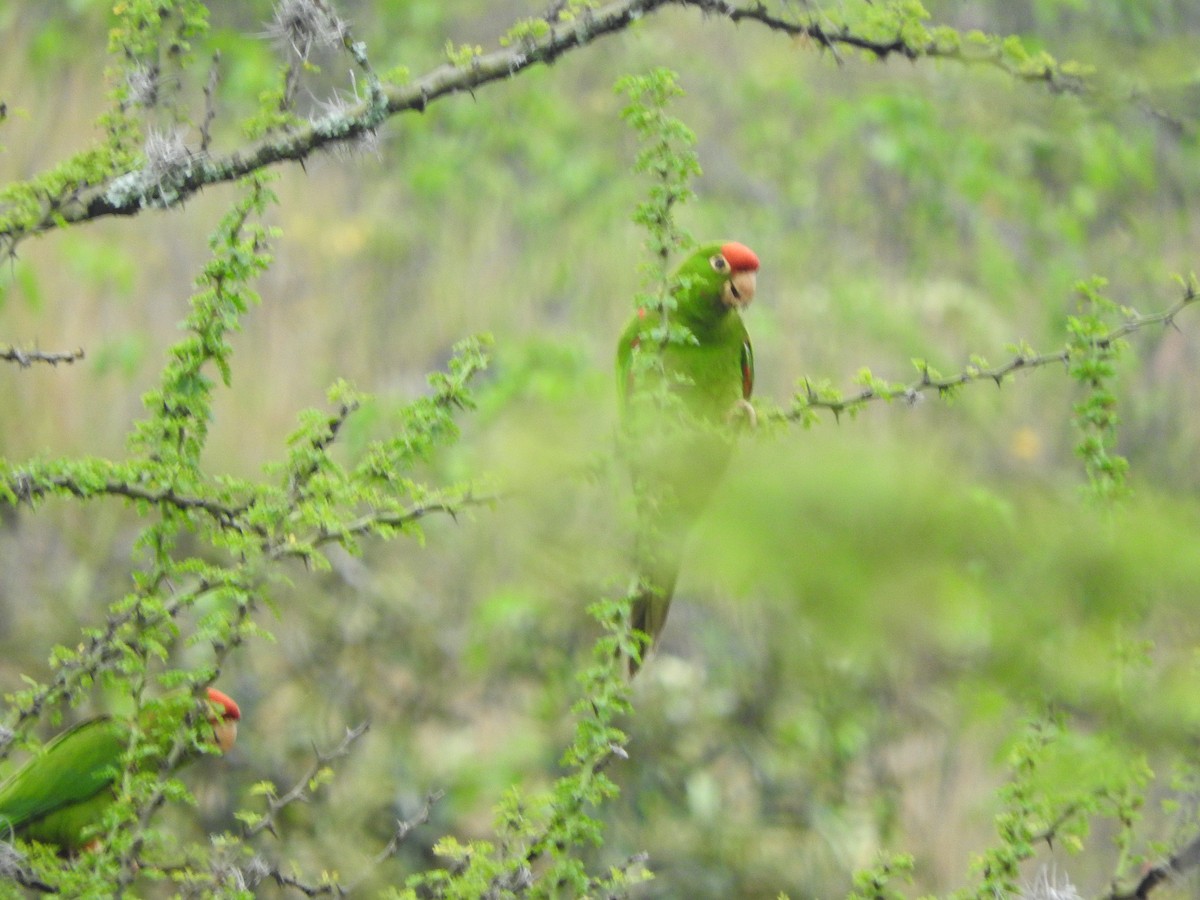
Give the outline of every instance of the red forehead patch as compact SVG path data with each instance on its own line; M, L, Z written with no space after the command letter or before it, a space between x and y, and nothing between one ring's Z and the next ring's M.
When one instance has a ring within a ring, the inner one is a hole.
M755 253L745 245L737 242L728 242L721 247L721 252L733 271L756 271L759 267L759 260Z
M206 692L209 700L223 707L224 711L224 715L225 719L240 720L240 709L236 703L229 696L214 688L209 687Z

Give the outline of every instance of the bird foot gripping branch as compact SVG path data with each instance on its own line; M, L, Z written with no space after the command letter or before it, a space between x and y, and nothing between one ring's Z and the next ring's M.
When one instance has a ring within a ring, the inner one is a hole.
M726 423L732 425L736 425L741 421L745 421L751 429L756 429L758 424L756 411L750 401L745 399L741 399L736 402L726 415Z

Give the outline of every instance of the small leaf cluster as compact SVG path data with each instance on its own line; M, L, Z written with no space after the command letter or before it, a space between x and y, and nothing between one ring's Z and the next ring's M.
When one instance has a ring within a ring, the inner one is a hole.
M673 98L683 94L675 73L665 68L657 68L644 75L631 75L620 78L615 87L616 91L627 96L629 101L620 114L639 137L642 146L635 158L634 171L651 176L651 184L647 198L636 206L632 220L646 232L647 247L657 269L657 282L665 282L668 263L674 253L689 248L693 243L691 236L678 225L675 216L676 208L694 198L690 180L702 173L694 147L696 140L694 132L680 120L667 112L667 106Z
M1116 376L1115 362L1127 345L1126 341L1109 337L1111 318L1115 315L1132 316L1132 310L1121 309L1102 293L1106 281L1099 277L1078 284L1079 312L1067 318L1069 375L1086 390L1086 396L1074 406L1075 425L1080 437L1075 449L1084 464L1092 492L1100 499L1117 499L1127 492L1126 477L1129 462L1117 452L1117 400L1113 386Z
M890 854L884 852L874 864L855 873L853 880L854 888L849 896L850 900L900 900L906 895L893 885L896 880L910 881L915 864L911 855L900 853Z
M482 46L466 44L456 45L451 41L447 41L445 48L446 57L452 65L461 68L467 68L484 53Z
M924 57L956 59L962 62L996 67L1012 77L1027 81L1044 81L1057 90L1082 92L1086 89L1082 79L1092 72L1090 67L1073 62L1060 62L1044 50L1031 51L1019 35L995 35L973 30L964 33L949 25L928 25L932 16L920 0L892 0L887 2L858 5L851 11L842 6L839 10L823 9L809 22L809 34L819 37L824 45L832 49L838 42L859 48L870 57L883 58L892 53L900 53L911 59Z

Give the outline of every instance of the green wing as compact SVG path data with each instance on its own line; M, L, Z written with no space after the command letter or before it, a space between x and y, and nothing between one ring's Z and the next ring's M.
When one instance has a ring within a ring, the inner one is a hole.
M116 775L116 770L128 741L127 725L108 717L102 717L78 724L59 735L28 761L0 786L0 836L13 832L33 839L74 849L79 844L79 831L102 813Z

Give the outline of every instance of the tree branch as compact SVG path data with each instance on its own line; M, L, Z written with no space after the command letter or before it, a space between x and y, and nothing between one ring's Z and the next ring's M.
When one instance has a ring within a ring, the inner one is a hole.
M1196 836L1165 862L1146 871L1133 889L1127 892L1113 891L1104 900L1145 900L1153 890L1165 882L1182 875L1200 866L1200 836Z
M1081 74L1070 70L1047 55L1041 55L1018 61L1006 53L1002 44L995 42L965 43L956 36L952 40L940 39L935 33L928 41L915 42L900 34L887 39L869 38L851 31L845 26L825 27L813 19L792 21L772 14L763 2L740 6L719 0L678 0L681 4L697 7L708 13L725 16L733 22L752 21L795 38L808 39L832 53L840 65L843 61L836 51L840 45L863 51L881 61L894 55L913 60L925 58L950 60L968 65L981 65L996 69L1017 80L1037 84L1045 84L1052 93L1062 93L1094 100L1105 92ZM1140 91L1135 90L1114 99L1132 105L1147 117L1165 126L1178 137L1194 133L1195 128L1156 105Z
M422 112L433 102L457 93L471 92L487 84L507 79L539 63L550 63L571 50L586 46L600 37L620 31L644 15L665 4L670 0L620 0L597 10L585 12L569 23L555 23L546 36L473 58L468 66L442 65L416 80L403 85L388 85L368 99L305 125L260 141L257 145L221 156L191 156L150 184L143 171L132 171L103 184L46 200L46 214L31 226L0 231L0 248L7 245L9 252L23 238L64 226L109 216L132 216L149 207L172 205L187 199L205 186L232 181L281 162L300 162L318 150L357 138L377 128L387 118L405 112Z
M428 794L421 809L410 818L397 820L396 827L391 838L382 850L375 856L374 861L377 865L394 856L413 830L428 821L433 807L444 795L444 791L438 790Z
M29 890L41 894L56 894L60 891L55 887L35 877L26 866L27 859L13 845L4 840L0 840L0 879L8 879Z
M274 880L279 886L292 888L310 897L331 895L342 896L354 895L359 884L366 878L366 873L360 876L359 881L345 886L332 875L327 875L318 883L306 883L293 876L283 873L277 865L270 863L261 856L256 856L246 868L239 870L241 882L254 887L266 879ZM435 791L427 796L421 809L410 818L398 820L392 836L383 849L373 858L372 863L377 866L394 855L413 831L428 821L434 804L443 797L442 791ZM297 786L307 784L307 777ZM348 741L344 739L342 750Z
M314 747L315 761L309 769L290 789L279 795L271 795L267 797L268 809L254 824L244 828L244 837L252 837L265 830L277 836L274 825L276 818L281 811L293 802L309 800L312 790L311 783L330 762L348 755L350 748L369 728L369 721L365 721L353 728L348 728L340 743L329 752L322 752Z
M537 64L551 64L562 56L629 27L636 21L672 5L690 7L735 23L755 22L771 30L806 39L834 52L840 46L861 50L881 60L897 55L912 60L928 57L992 66L1022 81L1046 84L1053 91L1093 97L1097 88L1048 57L1015 60L995 40L974 46L933 35L919 42L900 33L893 37L877 38L855 32L845 26L825 26L813 19L786 19L771 13L761 1L741 6L718 0L617 0L597 9L584 9L568 21L544 19L546 33L514 40L508 47L474 56L462 65L444 64L405 84L384 84L373 78L369 97L356 104L332 109L327 115L261 140L257 144L222 155L187 154L165 169L129 171L100 185L73 185L43 200L43 215L0 231L0 247L10 254L20 240L61 227L110 216L133 216L148 208L160 208L181 203L208 185L230 182L282 162L302 162L315 152L368 135L388 118L404 113L424 112L431 103L508 79ZM1124 98L1179 132L1187 128L1137 93ZM361 43L347 48L370 75ZM210 123L206 115L200 138L206 146Z
M790 409L771 414L769 418L791 422L810 420L814 411L824 409L839 417L844 413L853 413L870 401L890 401L901 399L914 404L924 392L950 393L963 386L977 381L992 381L999 387L1005 378L1020 370L1029 370L1054 364L1064 365L1070 361L1073 349L1066 347L1058 351L1038 354L1020 350L1008 361L995 367L969 366L954 375L943 377L934 375L927 366L922 366L920 377L910 383L897 385L872 383L850 396L842 396L839 392L819 390L805 377L803 390L794 396ZM1126 321L1090 342L1098 349L1108 349L1127 335L1152 325L1171 325L1182 310L1200 300L1200 289L1194 281L1189 281L1181 298L1168 309L1147 315L1131 314Z
M264 553L274 559L298 554L297 540L271 539L266 527L251 522L257 501L230 504L195 495L182 494L171 488L154 489L120 480L109 479L93 485L67 474L35 479L24 473L16 473L5 485L19 501L29 502L56 492L69 494L80 499L89 499L105 495L169 507L182 512L201 511L211 517L221 528L260 536L264 541ZM349 520L339 527L317 529L311 537L311 545L318 546L364 536L380 528L401 528L435 513L445 513L453 518L464 508L491 504L500 498L499 494L474 494L469 491L460 497L419 503L404 509L378 509Z
M84 351L81 347L73 351L56 351L22 350L11 345L6 347L0 347L0 360L17 363L21 368L27 368L36 362L46 363L56 367L59 363L71 364L84 358Z
M469 491L453 502L442 500L420 503L401 511L375 511L347 523L336 529L320 530L313 539L314 547L332 542L343 543L349 538L365 536L381 528L399 529L416 522L434 513L443 513L456 520L458 512L464 508L491 505L501 498L502 494L489 494L475 495ZM288 555L287 547L281 546L279 555Z
M265 531L259 526L250 526L241 521L251 507L250 503L235 505L224 504L204 497L181 494L173 488L152 489L117 479L107 479L97 484L87 483L71 476L61 475L44 478L30 477L28 473L19 472L5 485L19 501L30 502L55 492L68 493L79 499L90 499L100 495L119 496L130 500L171 507L182 512L197 510L205 512L223 527L249 530L265 536Z

